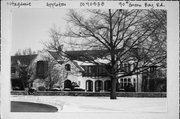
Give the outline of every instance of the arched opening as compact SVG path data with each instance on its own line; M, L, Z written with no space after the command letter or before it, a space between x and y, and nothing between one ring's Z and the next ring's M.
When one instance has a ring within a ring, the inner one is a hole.
M106 91L110 91L111 89L111 81L110 80L106 80L104 83L104 90Z
M64 89L67 88L71 89L72 85L70 79L69 81L68 79L64 81Z
M93 81L89 80L87 80L86 83L86 90L89 91L93 91Z
M96 82L95 80L95 90L96 92L100 92L103 88L103 82L101 80L97 80Z
M70 64L66 64L65 67L66 71L71 71L71 67Z

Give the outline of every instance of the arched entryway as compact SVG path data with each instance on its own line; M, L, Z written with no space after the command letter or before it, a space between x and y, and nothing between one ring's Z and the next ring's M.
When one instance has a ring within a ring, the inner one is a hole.
M93 81L89 80L87 80L86 83L86 90L89 91L93 91Z
M111 81L110 80L106 80L104 83L104 90L106 91L110 91L111 89Z
M64 81L64 88L70 88L71 90L72 85L70 79L69 81L68 79Z
M103 82L101 80L97 80L96 82L95 80L95 90L96 92L100 92L103 88Z

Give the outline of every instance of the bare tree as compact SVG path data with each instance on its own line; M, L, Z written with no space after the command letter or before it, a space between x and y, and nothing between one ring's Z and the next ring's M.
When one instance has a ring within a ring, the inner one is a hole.
M122 9L115 10L109 9L107 10L88 10L78 11L70 10L68 17L69 28L67 33L63 34L65 36L71 38L69 44L76 49L75 47L86 50L91 50L95 49L102 50L106 51L108 55L101 58L104 60L109 61L109 63L104 63L99 60L91 55L85 55L84 58L90 62L97 64L105 65L106 66L105 70L111 80L111 90L110 99L116 99L116 85L118 78L133 75L137 75L145 71L150 67L155 65L159 67L166 66L166 47L165 43L166 37L166 16L164 19L163 15L167 13L162 14L163 20L159 21L159 16L158 14L163 11L138 10L120 10ZM52 42L48 46L49 48L53 48L59 52L59 47L63 43L59 41L59 36L63 35L55 29L51 29L51 38L53 38ZM129 62L134 66L129 70L121 70L127 67L122 64ZM160 36L165 37L160 39ZM100 53L99 56L103 56Z
M61 85L57 85L61 87L62 88L63 86L62 85L63 79L64 81L66 74L65 76L64 70L56 60L49 57L44 57L44 60L48 63L47 78L45 79L47 88L50 89L52 89L55 83L56 85L57 83Z
M84 14L81 10L79 13L73 10L69 11L69 19L68 21L71 27L66 35L69 37L73 37L75 41L76 45L82 46L87 49L90 50L94 48L106 50L110 55L105 59L109 60L108 68L106 69L108 74L111 79L111 94L110 99L116 99L116 88L117 78L142 73L145 69L155 65L160 65L166 58L166 52L162 53L160 49L162 43L165 44L163 40L160 44L159 39L155 40L151 38L157 34L159 38L160 34L158 31L162 29L158 25L163 22L159 22L157 25L155 21L149 24L144 24L150 22L148 14L150 12L147 10L112 10L110 9L106 11L104 10L87 10ZM119 75L123 65L122 64L126 62L131 62L129 61L134 61L134 67L129 71L125 72L121 75ZM100 64L95 58L86 56L89 61L95 63ZM154 14L158 16L156 12L153 12ZM156 17L152 19L157 19Z
M161 61L157 64L156 65L156 72L158 72L156 78L154 77L156 76L149 73L150 77L151 78L143 79L143 82L151 82L151 86L146 86L146 89L143 91L152 91L158 89L159 86L157 85L164 85L166 86L166 82L167 78L166 77L166 59L167 55L166 48L167 50L166 39L167 30L166 28L167 24L166 15L166 10L148 10L148 11L146 14L147 20L142 24L144 24L143 29L147 29L149 28L153 29L157 28L155 29L157 30L150 35L151 42L144 48L143 49L146 53L147 51L150 57L153 57L154 60L159 61ZM144 50L147 46L149 47L148 50ZM159 82L164 82L164 84L159 84ZM166 87L163 88L164 92L166 89ZM143 85L145 85L144 83Z
M34 51L33 52L31 48L28 48L23 50L18 50L15 54L15 56L24 55L32 55L37 53Z
M52 26L54 27L50 28L49 34L50 36L49 35L50 38L48 42L42 42L42 44L46 47L43 49L48 50L61 51L63 46L63 35L61 34L60 29L59 30L56 26Z
M56 60L49 56L43 56L41 60L43 62L43 66L40 67L43 67L43 74L40 74L40 76L37 72L37 63L39 62L35 62L37 61L31 63L28 69L28 72L31 77L30 76L30 81L34 81L35 79L39 79L44 82L45 82L45 85L46 89L51 90L55 84L62 84L64 77L66 76L64 72L63 73L63 69L60 65ZM63 86L61 85L56 85L61 87Z

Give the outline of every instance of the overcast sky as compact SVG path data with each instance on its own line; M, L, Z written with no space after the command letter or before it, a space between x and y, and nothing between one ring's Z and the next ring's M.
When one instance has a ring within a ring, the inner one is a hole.
M66 24L65 18L66 20L67 9L17 9L13 11L12 22L12 40L13 38L12 45L12 50L11 48L12 54L11 52L12 55L16 53L18 50L18 49L22 50L27 48L31 48L34 52L35 51L43 49L42 41L47 41L49 38L49 29L53 27L53 25L57 25L61 30L62 32L65 28Z

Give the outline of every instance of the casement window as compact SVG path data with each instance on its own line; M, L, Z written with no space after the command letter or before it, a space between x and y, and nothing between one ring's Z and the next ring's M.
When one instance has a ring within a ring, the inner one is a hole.
M91 77L98 76L107 76L107 74L104 66L98 65L92 65L90 66L82 66L84 69L83 76L87 76Z
M71 71L71 67L70 64L66 64L65 67L66 71Z

